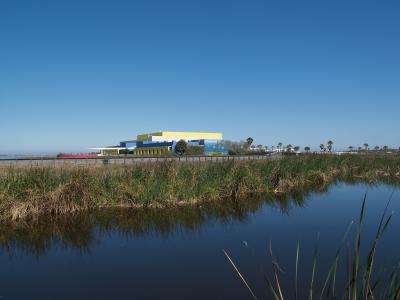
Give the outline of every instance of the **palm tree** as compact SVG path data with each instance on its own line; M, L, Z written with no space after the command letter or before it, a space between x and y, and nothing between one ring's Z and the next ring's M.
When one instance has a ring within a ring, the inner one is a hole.
M289 153L292 149L292 145L290 144L289 143L286 147L286 148Z
M271 146L272 153L274 150L274 146Z
M295 152L298 152L300 150L300 146L295 146L294 149Z
M383 145L383 150L387 151L388 150L388 146L386 144L384 147Z
M277 146L278 147L278 151L280 151L281 150L283 145L282 142L279 142Z
M362 149L363 148L359 146L358 149L358 151L361 151Z
M252 137L248 137L246 140L246 141L249 147L250 146L251 146L253 142L254 141Z
M374 149L376 151L377 151L381 148L379 146L375 146Z
M325 146L324 144L320 144L320 148L322 152L323 150L324 152Z
M308 153L310 152L310 148L311 147L307 146L303 148L305 149L304 150Z
M354 147L352 146L347 147L349 148L350 152L353 151Z
M366 151L367 149L368 151L369 144L368 143L364 143L363 145Z
M329 140L327 143L327 147L329 152L333 151L332 150L333 141Z

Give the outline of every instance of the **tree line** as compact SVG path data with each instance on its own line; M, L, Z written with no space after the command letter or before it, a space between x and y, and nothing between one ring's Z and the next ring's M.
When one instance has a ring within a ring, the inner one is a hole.
M238 142L226 141L225 142L227 146L230 150L230 154L242 154L250 152L299 152L302 148L298 145L294 146L290 143L285 145L280 141L276 146L274 145L270 146L266 145L265 146L260 144L256 145L254 144L254 140L252 137L248 137L245 141ZM396 149L390 149L388 145L380 146L376 146L371 149L369 143L364 143L363 146L353 147L352 145L348 146L348 151L351 152L379 151L385 151L394 150ZM319 152L326 153L332 153L334 144L333 140L329 140L325 143L321 143L319 146ZM311 152L311 146L304 146L303 151L307 153ZM400 151L400 147L396 150Z

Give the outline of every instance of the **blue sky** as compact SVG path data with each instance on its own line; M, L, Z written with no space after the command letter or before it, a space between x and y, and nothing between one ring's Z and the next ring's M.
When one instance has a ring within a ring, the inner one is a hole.
M83 151L88 147L114 144L121 140L135 138L137 133L160 130L221 131L227 139L237 140L252 136L257 144L275 145L279 142L315 146L332 138L337 148L364 144L400 146L399 114L400 104L400 1L393 1L174 1L34 1L0 0L0 153Z

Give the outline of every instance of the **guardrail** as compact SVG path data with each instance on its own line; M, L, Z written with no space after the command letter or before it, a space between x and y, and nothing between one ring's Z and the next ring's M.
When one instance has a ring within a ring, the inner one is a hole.
M195 162L218 161L224 161L235 160L239 161L250 160L257 160L275 158L280 157L280 155L268 155L257 155L235 156L190 156L168 157L162 157L152 156L144 157L114 156L90 158L65 158L61 159L55 158L30 158L8 159L0 159L0 167L34 167L61 166L93 166L116 165L131 165L147 163L154 163L171 161L180 162Z

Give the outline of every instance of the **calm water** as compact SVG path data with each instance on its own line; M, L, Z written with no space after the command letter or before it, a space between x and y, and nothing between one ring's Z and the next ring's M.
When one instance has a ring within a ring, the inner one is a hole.
M365 192L368 191L363 241L364 250L374 235L382 212L389 198L393 195L389 210L400 211L400 189L385 185L374 186L338 184L323 192L316 192L290 199L272 200L253 200L243 204L228 203L218 206L206 206L196 209L183 209L167 211L136 211L116 210L50 221L44 220L34 224L20 224L12 226L0 226L0 299L230 299L249 299L249 294L234 272L222 251L227 250L260 298L270 299L262 272L271 273L271 259L267 250L270 240L275 255L284 272L281 276L283 287L292 292L295 257L297 241L301 243L300 286L302 293L306 292L311 274L311 260L316 244L319 252L317 277L322 278L332 259L346 228L351 221L357 219ZM384 266L391 268L400 261L400 242L399 238L400 216L396 214L379 247L377 261L379 269ZM339 288L346 278L340 276L338 280ZM348 247L353 248L353 241L350 235Z

